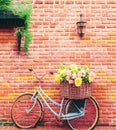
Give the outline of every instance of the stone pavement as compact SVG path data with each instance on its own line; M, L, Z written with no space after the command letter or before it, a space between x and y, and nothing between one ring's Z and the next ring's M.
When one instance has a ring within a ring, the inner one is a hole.
M36 128L28 129L28 130L70 130L67 126L63 127L59 126L37 126ZM116 126L110 127L112 126L98 126L93 130L116 130ZM0 126L0 130L22 130L18 128L14 126ZM23 129L23 130L27 130L27 129Z

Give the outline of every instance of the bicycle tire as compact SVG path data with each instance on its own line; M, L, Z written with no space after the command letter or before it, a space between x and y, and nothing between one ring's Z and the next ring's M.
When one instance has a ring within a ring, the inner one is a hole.
M74 119L67 120L68 126L69 126L71 130L93 130L97 124L99 119L99 107L96 101L93 97L89 97L91 98L86 98L86 104L84 108L85 109L85 113L84 116L79 117ZM76 107L76 103L78 103L78 100L71 100L71 99L67 101L65 108L65 114L67 114L71 112L76 112L78 111Z
M18 97L13 104L11 110L11 117L13 121L17 127L25 129L35 127L40 120L41 122L43 115L43 106L40 100L37 97L37 101L36 104L32 110L28 113L24 110L31 108L33 105L34 101L32 100L31 99L33 95L34 94L27 93L25 94L23 94Z

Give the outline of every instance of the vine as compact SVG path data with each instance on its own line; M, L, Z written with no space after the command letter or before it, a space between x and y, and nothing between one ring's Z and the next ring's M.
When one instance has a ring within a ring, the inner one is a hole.
M29 43L31 42L32 38L32 34L30 30L29 31L29 27L31 23L31 22L32 6L30 2L28 1L21 3L23 2L18 1L14 3L13 4L12 0L6 0L8 1L2 0L0 0L0 9L7 11L9 11L13 13L14 15L18 15L19 17L20 18L24 20L24 25L23 29L22 27L17 29L15 32L16 35L19 33L24 36L24 48L26 52L28 51Z

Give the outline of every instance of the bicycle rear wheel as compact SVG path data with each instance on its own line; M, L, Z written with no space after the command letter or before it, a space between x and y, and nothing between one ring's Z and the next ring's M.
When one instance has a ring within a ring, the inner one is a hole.
M18 97L15 101L11 109L11 117L15 124L17 126L21 128L25 128L23 129L28 128L35 127L35 126L38 122L39 121L42 119L43 113L43 107L40 101L39 100L38 98L36 102L36 103L33 109L28 113L25 111L29 109L33 106L34 102L34 100L32 100L32 97L33 95L29 93L28 94L24 94Z
M85 113L84 116L83 116L76 118L68 120L67 121L67 122L69 126L72 130L93 130L93 128L97 125L99 117L99 108L97 103L94 98L91 97L86 99L86 103L84 109L85 109ZM72 112L76 113L76 112L80 113L79 112L77 108L79 102L81 102L81 100L69 100L66 105L65 108L65 114L72 113Z

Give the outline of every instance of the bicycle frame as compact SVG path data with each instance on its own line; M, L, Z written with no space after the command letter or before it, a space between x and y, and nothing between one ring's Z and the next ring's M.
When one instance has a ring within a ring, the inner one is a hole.
M37 98L38 98L37 95L39 95L45 104L50 110L54 115L62 118L62 120L68 120L83 116L84 116L85 110L83 109L82 111L76 104L76 108L77 108L79 112L77 113L71 113L64 115L62 112L64 102L64 98L62 98L61 103L58 103L51 98L42 90L41 86L39 86L38 89L33 95L31 100L34 100L34 102L33 106L29 109L25 111L28 113L33 109L36 104ZM56 111L53 110L53 109L48 103L44 97L44 96L52 103L60 107L60 110L58 114ZM41 101L40 98L39 100ZM85 102L84 105L86 104Z

